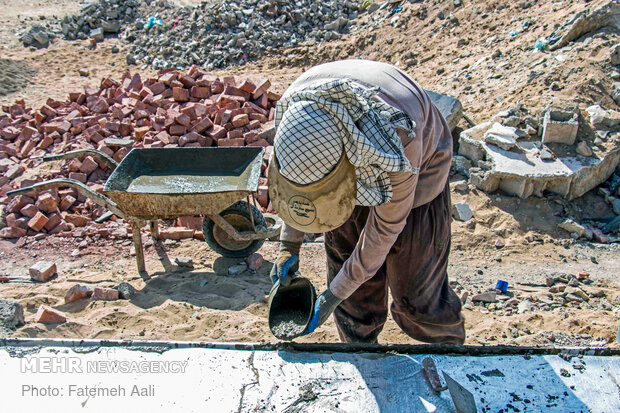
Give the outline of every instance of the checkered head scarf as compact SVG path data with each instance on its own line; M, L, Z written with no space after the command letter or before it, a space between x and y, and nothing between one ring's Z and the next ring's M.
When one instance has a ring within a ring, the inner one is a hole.
M347 79L338 79L316 83L283 98L277 103L275 117L276 136L275 145L280 173L289 180L300 185L315 183L329 174L337 165L344 150L350 162L355 166L357 181L357 205L374 206L389 202L392 197L392 188L388 173L406 171L418 173L419 169L413 167L405 155L401 140L395 129L401 129L412 136L415 124L409 116L386 103L377 97L378 89L366 89Z

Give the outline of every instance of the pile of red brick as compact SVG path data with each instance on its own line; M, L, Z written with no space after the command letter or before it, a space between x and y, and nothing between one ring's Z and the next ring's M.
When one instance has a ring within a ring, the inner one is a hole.
M270 91L270 80L237 82L234 77L217 77L193 66L187 73L171 70L161 71L156 78L142 79L139 74L131 75L127 73L120 82L107 78L103 79L99 87L86 87L83 93L70 93L68 101L61 102L50 99L38 110L27 108L23 99L1 109L7 114L0 117L0 206L5 205L4 222L0 219L0 238L13 238L44 233L75 236L75 228L90 226L88 233L96 232L105 237L105 229L91 224L92 220L103 214L104 210L72 189L50 190L35 197L19 196L10 199L5 196L10 190L31 185L38 181L55 177L68 177L86 183L101 193L109 172L104 164L90 156L81 161L74 159L65 163L61 172L52 176L30 176L25 171L39 165L41 156L94 147L119 161L134 147L270 146L275 132L273 127L274 105L281 96ZM264 175L256 198L265 210L269 205ZM263 163L263 174L266 167L266 157Z

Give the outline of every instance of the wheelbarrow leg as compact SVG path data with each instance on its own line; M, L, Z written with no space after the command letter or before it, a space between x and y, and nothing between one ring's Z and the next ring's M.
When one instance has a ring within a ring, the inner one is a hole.
M149 221L149 223L151 235L155 240L159 239L158 222L157 220L152 220L154 221Z
M145 264L143 247L141 238L140 227L139 223L133 220L131 221L133 240L136 256L136 260L139 273L145 272Z

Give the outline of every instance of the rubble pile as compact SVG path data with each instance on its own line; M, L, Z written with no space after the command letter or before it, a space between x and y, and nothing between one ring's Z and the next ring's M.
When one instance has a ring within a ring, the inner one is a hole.
M187 73L174 70L162 70L156 77L143 80L139 74L126 73L120 82L105 77L98 87L85 87L84 92L71 93L68 101L62 102L50 99L38 111L27 107L22 99L1 108L6 115L0 115L0 216L0 237L7 238L53 234L76 237L109 237L123 239L130 237L128 224L114 221L102 225L90 222L104 215L105 210L72 188L49 191L6 198L8 190L29 186L43 179L66 177L86 184L100 193L110 172L104 162L91 156L65 161L60 171L40 173L42 156L81 149L96 149L119 161L134 147L151 147L269 146L275 133L273 125L274 107L280 95L270 91L270 81L265 79L255 83L249 80L237 81L233 76L220 78L193 66ZM201 228L198 221L194 229L174 228L161 231L161 237L175 239L196 236ZM264 208L269 207L266 179L261 177L257 202ZM263 163L263 175L267 166L268 150Z
M504 292L497 289L490 289L472 295L457 283L453 282L456 291L462 294L463 307L470 310L478 306L483 313L493 313L499 315L509 316L526 313L533 313L541 311L552 311L563 308L577 308L610 311L620 315L620 297L615 299L607 293L602 282L594 282L589 277L589 273L581 271L576 274L554 273L545 278L546 289L536 292L526 292L515 290Z
M120 36L128 43L127 64L147 64L155 69L188 67L195 64L210 69L243 63L280 48L306 43L322 42L338 39L349 27L360 11L360 4L357 0L317 2L309 0L293 2L286 1L246 0L207 2L191 7L181 7L166 1L133 0L127 1L102 0L85 5L80 15L66 17L46 29L41 26L34 27L21 38L25 46L46 47L51 37L61 36L68 40L85 39L89 38L95 41L103 41L106 34ZM38 39L43 37L43 43L38 43Z

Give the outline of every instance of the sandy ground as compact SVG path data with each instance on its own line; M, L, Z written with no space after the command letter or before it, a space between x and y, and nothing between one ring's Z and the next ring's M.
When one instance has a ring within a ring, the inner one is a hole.
M0 297L19 300L26 309L27 324L14 333L21 337L129 338L134 339L232 341L276 341L267 328L267 308L264 298L271 287L267 276L278 245L268 242L261 250L267 261L258 274L224 275L233 261L219 257L198 240L163 246L169 260L160 260L154 246L147 247L148 278L138 276L134 258L129 255L130 241L94 240L74 258L71 254L82 240L51 237L38 241L18 242L0 241L0 273L26 276L29 266L42 259L54 260L59 266L59 277L45 284L0 284ZM450 1L427 7L427 17L421 20L417 4L402 13L403 26L395 28L385 22L332 43L296 48L248 65L216 72L254 78L269 77L277 91L283 91L299 74L314 64L339 58L363 57L386 61L403 67L406 56L414 55L419 63L405 69L426 87L458 97L476 123L520 101L536 113L552 100L579 103L582 108L594 101L615 109L609 93L612 83L607 62L609 47L617 42L617 34L601 33L554 53L532 51L535 39L550 34L554 26L584 7L582 2L540 2L534 7L522 10L517 2L498 10L499 2L473 1L456 10ZM509 282L516 296L546 295L545 274L589 272L593 283L583 288L588 292L603 290L607 300L618 308L620 255L618 245L606 246L587 243L571 243L567 234L555 228L560 219L555 216L563 202L550 199L522 199L470 190L465 193L453 192L453 202L469 202L475 217L475 226L454 222L452 252L449 273L459 292L475 293L493 287L499 278ZM25 89L0 97L2 105L21 97L36 108L49 97L59 98L108 76L118 79L127 70L149 75L149 68L127 67L121 41L107 40L91 51L84 42L55 41L48 49L31 51L20 46L16 34L39 19L38 15L60 16L80 10L78 1L18 2L0 1L0 50L3 58L20 61L37 71ZM587 303L550 311L503 316L475 306L464 310L468 344L554 344L589 343L599 337L614 344L619 314ZM74 283L112 287L123 281L129 282L139 291L133 299L110 302L83 300L64 306L64 294ZM306 244L302 253L302 272L312 280L320 291L325 287L324 252L321 244ZM576 218L610 216L609 208L593 193L564 206ZM34 323L34 314L40 304L50 305L68 314L68 323L50 326ZM413 343L390 318L379 340L383 342ZM299 341L326 342L338 339L331 319L320 331ZM181 271L169 262L180 256L193 257L195 270ZM76 70L83 67L90 69L90 77L80 77ZM524 20L530 22L529 28L512 37L509 33L522 29ZM501 236L507 246L497 251L494 243ZM439 12L456 17L458 21L437 18ZM114 43L122 49L118 54L110 53ZM591 1L587 7L595 7L603 1ZM499 48L501 56L490 57ZM555 81L560 90L550 89ZM595 337L580 339L580 334ZM186 5L194 1L178 0ZM569 337L567 343L557 338Z

